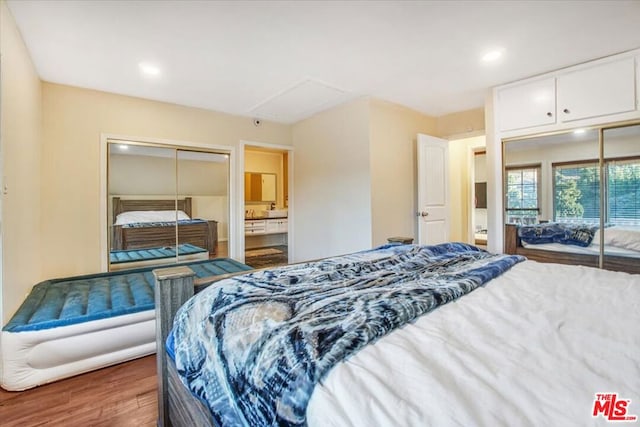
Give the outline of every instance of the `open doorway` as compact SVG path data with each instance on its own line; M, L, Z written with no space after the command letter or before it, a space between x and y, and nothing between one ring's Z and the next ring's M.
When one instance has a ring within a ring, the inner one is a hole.
M244 262L254 268L271 267L288 264L292 256L291 237L291 221L290 196L292 155L289 147L276 146L265 144L245 143L243 152L244 156L243 190L244 198Z
M486 149L474 149L473 186L474 194L473 207L471 213L472 228L474 235L474 244L479 247L486 249L487 241L487 179L486 156Z
M451 208L451 217L450 240L475 244L475 230L476 226L474 217L476 204L475 152L485 151L486 139L484 135L461 139L449 140L449 173Z

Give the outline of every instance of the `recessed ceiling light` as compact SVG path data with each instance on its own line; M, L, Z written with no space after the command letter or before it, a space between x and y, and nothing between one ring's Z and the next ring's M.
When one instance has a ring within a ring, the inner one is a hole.
M504 50L502 49L496 49L489 51L482 56L482 61L487 63L496 61L497 60L503 56Z
M139 63L139 68L141 72L145 75L150 76L158 76L160 73L160 68L152 64L148 63Z

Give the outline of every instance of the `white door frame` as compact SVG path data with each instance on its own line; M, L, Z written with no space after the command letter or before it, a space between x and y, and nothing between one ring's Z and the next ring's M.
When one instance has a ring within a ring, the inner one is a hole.
M245 231L244 227L245 215L244 174L245 172L245 148L250 147L263 148L288 152L288 216L287 244L288 250L288 260L294 259L294 229L293 225L294 213L294 158L294 146L259 142L253 141L241 140L237 156L237 174L236 178L237 182L237 200L238 208L236 212L236 233L237 241L235 246L238 252L231 254L232 258L245 262Z
M237 251L237 241L241 239L244 246L244 228L240 239L232 230L237 230L237 211L238 207L236 185L236 180L232 178L236 175L236 165L234 160L236 156L236 148L232 146L198 143L184 141L103 133L100 136L100 217L100 237L101 271L108 271L109 250L108 245L108 206L107 202L108 192L108 172L107 168L108 162L108 140L139 142L162 146L202 149L208 151L214 150L226 153L231 157L229 164L229 223L229 236L228 245L229 255ZM244 220L241 225L244 226Z

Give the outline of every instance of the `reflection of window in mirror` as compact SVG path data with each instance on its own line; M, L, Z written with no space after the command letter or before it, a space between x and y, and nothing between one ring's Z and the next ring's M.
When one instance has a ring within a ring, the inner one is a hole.
M508 141L504 143L505 189L505 223L533 224L543 221L579 222L583 220L597 223L599 219L599 211L594 207L600 204L597 199L598 179L597 167L593 169L590 165L596 164L599 156L598 129L577 131ZM580 209L577 205L581 205L583 214L578 216Z
M600 176L598 171L599 167L597 159L590 161L577 161L556 163L552 164L553 188L553 203L554 207L553 218L554 222L576 222L592 224L599 224L600 212Z
M636 231L640 236L640 125L629 126L604 130L603 135L604 172L603 179L605 183L605 223L618 227L623 227L628 231ZM640 248L640 243L637 243L636 248Z
M604 215L605 230L601 235L606 264L613 257L632 257L634 265L640 265L640 125L603 130L603 157Z
M534 166L510 167L506 167L506 217L507 223L526 224L531 224L535 223L540 211L540 192L539 190L541 165L532 165Z

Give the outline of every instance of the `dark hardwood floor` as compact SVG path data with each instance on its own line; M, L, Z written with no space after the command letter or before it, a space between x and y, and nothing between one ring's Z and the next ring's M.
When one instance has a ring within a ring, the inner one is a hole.
M155 426L157 418L156 373L155 355L152 355L42 386L22 392L10 392L0 389L0 423L1 427L62 426L114 426L122 427Z

